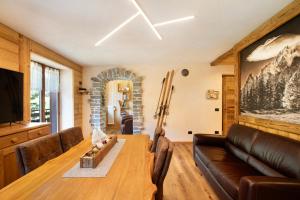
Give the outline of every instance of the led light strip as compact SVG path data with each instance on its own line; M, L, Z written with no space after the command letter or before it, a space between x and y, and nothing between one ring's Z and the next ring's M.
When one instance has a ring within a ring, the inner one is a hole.
M132 0L132 1L134 5L138 10L145 20L150 27L158 38L160 40L162 40L162 38L158 32L149 19L141 8L137 3L135 0Z
M112 31L103 38L96 43L95 46L98 46L113 35L129 23L138 16L141 15L142 15L144 19L149 26L158 38L160 40L162 40L162 38L158 31L157 31L155 27L158 27L174 23L188 20L196 18L193 16L189 16L172 20L159 23L157 23L153 25L149 19L141 8L136 1L137 0L131 0L135 7L137 8L138 12L129 18Z
M103 42L109 38L114 34L117 32L126 25L142 13L138 12L132 16L125 21L111 32L108 34L103 38L96 43L95 46L98 46Z
M180 18L172 20L159 23L154 24L153 26L156 27L162 26L170 24L179 22L193 19L196 17L194 16L188 16L186 17Z

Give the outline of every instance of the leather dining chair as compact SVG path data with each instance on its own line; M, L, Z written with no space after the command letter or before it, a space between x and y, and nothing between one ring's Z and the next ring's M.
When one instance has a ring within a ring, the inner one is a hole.
M47 161L52 159L62 154L64 152L63 151L61 147L60 138L58 134L52 134L54 135L49 135L32 140L21 144L16 148L17 158L18 156L18 162L20 169L22 175L26 174L33 170L42 165Z
M133 118L128 118L124 120L123 124L121 124L121 130L122 134L133 134Z
M150 149L150 151L154 153L156 151L156 147L158 142L159 137L162 136L164 137L165 135L165 130L162 128L156 128L154 134L153 142L152 143L149 149Z
M157 187L157 191L155 197L156 200L162 200L163 198L163 186L164 180L167 174L170 164L173 152L173 145L167 137L160 136L158 140L156 151L154 157L154 168L152 177L152 181Z
M61 144L63 151L64 152L68 151L70 148L76 145L82 141L83 140L83 136L82 131L80 127L74 127L72 128L71 128L61 131L58 133L60 137L61 143Z

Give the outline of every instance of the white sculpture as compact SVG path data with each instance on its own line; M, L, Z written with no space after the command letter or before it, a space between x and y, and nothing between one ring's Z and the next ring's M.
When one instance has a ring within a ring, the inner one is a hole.
M92 132L92 145L95 146L100 149L103 145L103 142L106 141L107 143L108 139L108 136L99 128L94 128Z

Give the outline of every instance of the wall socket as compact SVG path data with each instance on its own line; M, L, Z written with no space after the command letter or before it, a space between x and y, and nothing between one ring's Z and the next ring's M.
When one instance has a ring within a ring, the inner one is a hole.
M188 134L192 134L192 131L188 131Z
M215 134L219 134L219 131L215 131Z

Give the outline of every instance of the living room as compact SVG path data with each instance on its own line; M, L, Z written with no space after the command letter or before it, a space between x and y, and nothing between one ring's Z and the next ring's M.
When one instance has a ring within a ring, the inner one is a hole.
M176 1L122 0L105 1L93 0L88 3L81 0L44 2L35 0L0 1L0 110L0 199L202 199L300 199L300 124L299 46L300 42L300 0L281 0L275 2L271 0L246 2L232 0L202 1Z

